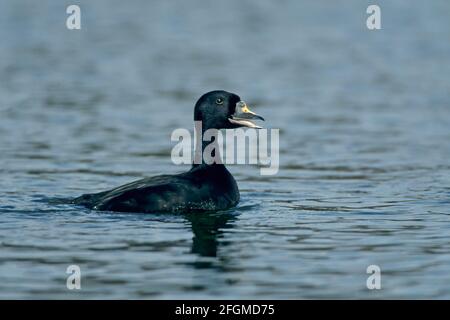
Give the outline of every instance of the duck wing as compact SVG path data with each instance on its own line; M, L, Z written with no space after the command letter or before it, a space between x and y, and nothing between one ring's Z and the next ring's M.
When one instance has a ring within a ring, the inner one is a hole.
M73 203L86 206L91 209L111 211L128 212L158 212L186 210L191 206L202 202L201 195L206 194L201 189L203 187L188 175L183 174L177 175L160 175L135 181L107 191L93 194L85 194L73 200Z

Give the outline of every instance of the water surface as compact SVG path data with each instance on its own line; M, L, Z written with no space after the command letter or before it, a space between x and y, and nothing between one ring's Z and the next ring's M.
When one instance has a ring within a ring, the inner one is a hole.
M225 1L181 1L163 2L78 1L82 10L82 30L69 32L65 27L67 1L19 1L0 3L0 275L0 298L108 298L166 298L450 298L450 80L450 3L446 1L377 1L382 9L382 30L369 32L365 26L367 1L345 1L331 5L326 1ZM210 215L148 215L101 213L51 201L110 188L142 177L187 170L170 162L170 134L174 128L192 128L193 104L200 95L212 89L223 89L238 93L254 110L265 117L268 128L280 128L280 170L276 176L260 176L258 166L229 166L240 187L242 200L238 208ZM81 267L82 290L66 290L66 268L73 263ZM382 269L382 290L368 290L366 268L374 264Z

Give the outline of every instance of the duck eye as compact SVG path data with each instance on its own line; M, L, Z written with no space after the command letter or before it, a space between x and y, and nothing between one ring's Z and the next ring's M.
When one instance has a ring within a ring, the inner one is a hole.
M223 104L223 102L224 102L222 98L217 98L216 100L216 104L219 105Z

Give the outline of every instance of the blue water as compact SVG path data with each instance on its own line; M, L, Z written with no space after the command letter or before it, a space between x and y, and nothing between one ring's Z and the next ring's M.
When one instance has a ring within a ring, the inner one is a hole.
M0 298L40 299L203 298L450 298L450 1L376 1L382 9L382 30L370 31L365 26L367 1L267 1L98 1L75 1L82 9L82 30L70 31L65 28L66 10L71 1L36 1L17 0L0 2ZM206 215L147 215L102 213L52 201L106 189L147 176L184 171L186 167L174 166L170 159L172 129L192 127L193 104L200 95L214 88L237 92L254 110L266 118L266 127L280 129L280 170L276 176L261 176L258 166L231 165L229 169L238 181L242 199L237 209ZM66 289L66 268L73 263L81 268L81 290ZM369 290L366 285L368 265L378 265L381 270L381 290Z

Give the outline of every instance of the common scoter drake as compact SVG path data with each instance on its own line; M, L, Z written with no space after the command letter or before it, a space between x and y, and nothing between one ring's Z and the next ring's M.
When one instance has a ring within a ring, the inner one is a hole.
M91 209L109 211L145 213L174 212L214 211L227 209L236 206L240 197L238 186L234 178L222 163L206 161L202 157L206 146L212 142L202 142L201 146L197 142L195 157L201 156L200 161L195 161L191 169L184 173L172 175L161 175L142 179L110 190L92 194L85 194L73 200L74 204L83 205ZM205 94L197 101L194 111L194 119L197 123L201 121L201 129L196 125L197 137L203 137L203 133L209 129L232 129L242 127L260 128L249 120L255 119L264 120L261 116L253 113L238 95L224 91L212 91Z

